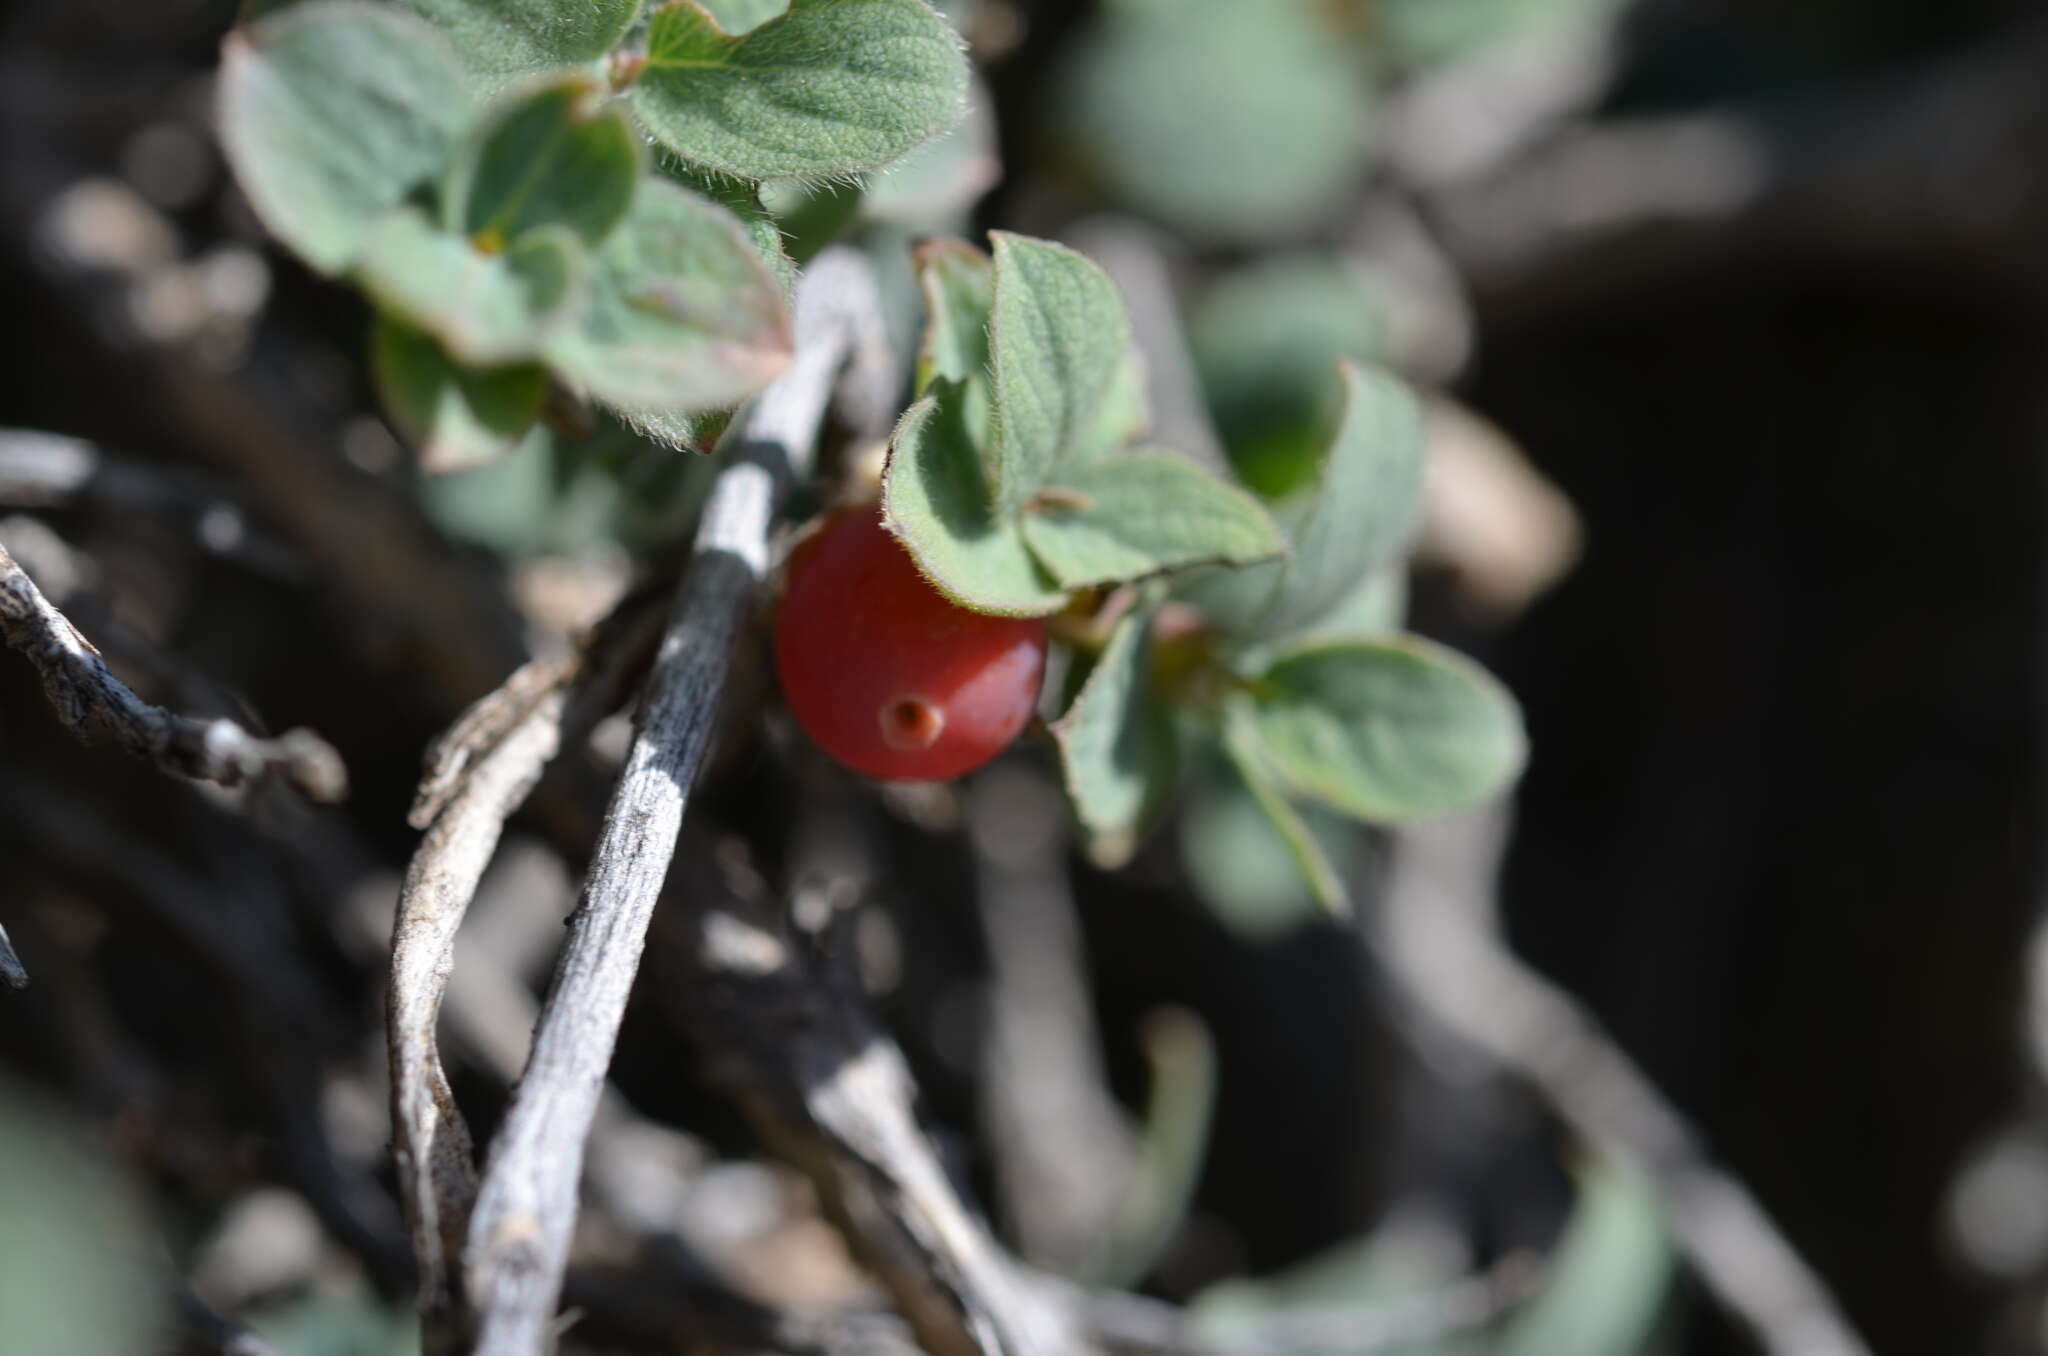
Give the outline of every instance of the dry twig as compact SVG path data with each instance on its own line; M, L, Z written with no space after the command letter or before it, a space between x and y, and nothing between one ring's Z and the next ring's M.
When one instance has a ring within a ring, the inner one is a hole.
M641 708L639 727L603 829L523 1076L485 1166L464 1252L465 1298L476 1318L477 1356L530 1356L547 1348L573 1226L584 1149L657 894L668 870L689 790L710 743L735 633L767 569L768 537L780 489L808 460L840 363L864 327L854 317L877 306L867 269L851 252L827 252L807 267L796 292L797 352L791 366L738 421L701 519L687 580L675 604Z
M1656 1182L1668 1205L1676 1242L1714 1296L1749 1327L1769 1356L1870 1356L1820 1281L1744 1186L1713 1161L1681 1116L1572 998L1509 953L1492 918L1493 880L1506 839L1508 815L1499 808L1404 829L1389 887L1378 950L1411 1002L1428 1017L1533 1087L1567 1125L1592 1145L1640 1167Z
M336 801L346 794L346 771L336 750L310 731L294 730L274 739L258 737L226 718L206 721L180 716L144 701L111 672L98 651L44 596L4 547L0 544L0 637L35 663L61 722L79 732L95 725L111 734L123 747L173 775L233 788L278 774L312 800Z

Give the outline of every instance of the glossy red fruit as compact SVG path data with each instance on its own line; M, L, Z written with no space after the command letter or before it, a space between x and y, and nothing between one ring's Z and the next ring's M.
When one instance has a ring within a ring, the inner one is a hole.
M1042 620L988 616L955 606L922 576L902 544L884 529L877 507L866 505L834 513L792 553L776 629L776 660L784 695L800 723L825 751L854 770L877 779L937 781L955 778L989 761L1015 739L1034 710L1045 662L1046 630Z

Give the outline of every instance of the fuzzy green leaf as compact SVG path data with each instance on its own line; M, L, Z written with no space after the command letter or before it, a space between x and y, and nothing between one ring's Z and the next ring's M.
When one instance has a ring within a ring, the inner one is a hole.
M638 136L618 109L605 107L606 88L585 75L572 75L522 93L497 110L456 154L443 187L443 221L450 230L475 239L509 241L536 227L553 224L567 227L592 246L599 244L625 216L643 167L644 153Z
M627 217L594 256L590 294L579 324L561 333L547 348L547 360L568 381L629 415L698 412L729 405L753 393L783 370L791 351L789 320L780 287L732 214L714 203L658 178L641 183Z
M675 0L654 10L648 33L647 60L633 95L648 129L671 151L699 166L746 178L834 176L883 166L952 126L963 112L967 67L955 35L922 0L793 0L787 13L738 36L728 35L695 0Z
M1337 428L1326 448L1316 485L1279 515L1293 548L1289 559L1192 581L1184 593L1219 629L1244 641L1289 636L1332 610L1369 573L1398 556L1407 544L1419 506L1424 433L1420 407L1406 387L1390 376L1343 361L1338 366L1344 389L1344 408Z
M1074 43L1058 107L1075 156L1113 196L1184 233L1212 240L1261 242L1303 231L1336 211L1365 166L1371 106L1365 62L1329 18L1334 5L1233 0L1173 0L1169 3L1104 5L1101 18Z
M409 8L429 20L452 42L471 71L492 88L521 75L589 61L606 54L624 35L641 6L638 0L448 0L402 0Z
M994 240L994 281L989 338L997 416L988 462L998 510L1014 514L1045 484L1054 467L1081 449L1092 449L1129 344L1129 323L1115 286L1099 266L1074 251L1050 242L996 231Z
M362 286L380 305L437 338L455 360L470 366L489 366L538 358L551 335L572 321L582 293L587 260L576 237L560 226L530 231L502 253L481 252L466 239L438 230L419 209L404 207L389 213L372 228L355 271Z
M902 417L895 431L884 476L883 503L886 525L906 546L922 572L945 594L969 609L990 613L1022 616L1047 615L1063 605L1065 594L1032 556L1015 521L996 517L963 416L964 397L958 385L940 381Z
M381 313L373 328L370 347L371 367L382 404L393 423L418 449L424 468L438 473L478 466L511 451L535 424L547 396L546 369L531 363L489 368L467 368L455 364L429 335Z
M970 78L966 116L956 127L868 177L862 219L927 231L952 228L952 223L1000 180L1001 172L992 97L979 80Z
M1141 452L1065 467L1022 519L1025 538L1043 566L1068 589L1134 579L1201 563L1244 564L1277 556L1286 548L1276 526L1255 499L1175 454L1160 452Z
M1089 832L1091 855L1099 865L1112 868L1126 862L1142 836L1163 814L1178 785L1180 766L1178 742L1169 709L1151 695L1148 685L1151 608L1133 608L1113 629L1108 643L1068 710L1051 728L1058 745L1067 790L1081 824Z
M941 238L920 242L913 250L914 267L926 309L926 323L918 352L915 381L917 391L922 394L936 378L962 385L962 414L971 446L977 451L977 467L987 447L993 420L988 324L993 302L994 275L992 262L986 254L963 241Z
M1320 640L1281 653L1255 681L1250 713L1264 760L1292 790L1368 822L1394 822L1470 807L1501 789L1521 770L1527 746L1516 702L1495 679L1463 656L1414 636Z
M777 279L787 298L794 286L795 266L784 246L782 227L762 203L758 184L693 166L663 152L656 157L657 170L663 177L728 209L739 219L751 243Z
M1346 915L1351 911L1347 887L1303 816L1280 789L1267 759L1262 737L1249 701L1241 698L1226 705L1222 741L1224 752L1256 805L1280 839L1316 903L1331 915Z
M332 0L278 12L230 33L224 45L219 91L219 120L224 147L241 187L268 229L317 270L338 274L358 256L373 222L440 171L470 113L470 99L452 51L426 23L392 8L347 0Z

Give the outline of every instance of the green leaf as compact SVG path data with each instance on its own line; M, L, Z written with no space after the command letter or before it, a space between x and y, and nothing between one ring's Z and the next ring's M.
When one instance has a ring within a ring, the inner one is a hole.
M988 326L994 295L994 266L986 254L963 241L941 238L918 242L912 254L928 318L918 353L916 387L921 395L935 378L958 383L981 383L985 389L990 364Z
M1527 747L1515 701L1500 684L1472 661L1416 636L1315 640L1281 653L1254 682L1249 714L1263 759L1295 793L1313 797L1346 814L1371 822L1392 822L1467 808L1500 790L1521 770Z
M546 369L532 363L490 368L469 368L456 365L430 336L382 313L373 326L370 349L372 372L382 404L395 426L420 452L422 465L431 472L458 470L486 463L513 450L538 419L547 395Z
M331 275L355 260L373 223L442 169L470 113L470 100L452 53L438 34L420 20L386 6L335 0L285 10L233 31L225 41L219 91L219 121L225 151L243 190L268 229L312 266Z
M958 385L938 380L929 394L907 410L896 428L884 474L882 502L887 526L905 545L923 573L945 594L972 610L1003 615L1047 615L1063 606L1065 594L1032 556L1015 521L996 517L963 417L964 396Z
M1098 404L1096 414L1082 430L1066 459L1073 462L1088 461L1124 450L1148 431L1151 421L1144 362L1134 343L1129 343L1119 360Z
M507 242L540 225L562 225L595 247L624 219L643 168L644 153L637 135L617 108L606 108L606 87L586 76L573 74L520 94L496 110L454 157L444 187L444 222L450 230L476 240Z
M782 291L735 217L714 203L658 178L642 182L628 215L594 256L590 294L579 324L561 333L547 348L546 359L564 379L631 416L699 412L737 403L773 379L786 365L793 345Z
M1300 1L1249 3L1245 0L1174 0L1170 3L1105 6L1102 18L1075 43L1058 107L1076 157L1114 197L1186 234L1217 241L1261 242L1307 228L1337 211L1364 168L1371 109L1363 61L1324 16L1329 7Z
M576 237L560 226L528 232L502 253L484 253L465 239L439 230L417 208L403 207L390 213L372 228L355 271L364 288L380 305L436 337L456 361L473 366L491 366L538 357L550 336L574 319L588 262Z
M761 185L760 199L780 227L783 249L797 265L802 265L840 237L857 218L865 192L856 178L827 181L781 180Z
M1099 266L1066 246L995 231L993 298L989 330L996 422L988 463L998 510L1014 514L1044 485L1053 467L1093 441L1129 344L1129 323L1115 286Z
M1154 697L1148 685L1151 608L1134 607L1116 624L1102 653L1068 710L1050 727L1058 745L1066 787L1077 816L1090 837L1090 853L1097 864L1111 869L1127 861L1145 832L1163 815L1178 785L1180 768L1178 741L1168 706Z
M453 44L466 64L489 88L499 86L521 75L594 60L611 50L624 35L640 8L640 0L447 0L401 0L408 7L433 23Z
M1200 899L1227 928L1250 942L1263 942L1283 937L1326 913L1310 889L1295 852L1235 770L1225 767L1195 779L1179 819L1180 849L1187 879ZM1327 826L1344 821L1303 817L1328 855Z
M1277 528L1255 499L1175 454L1160 452L1141 452L1065 467L1023 516L1024 538L1047 570L1067 589L1135 579L1199 563L1242 564L1274 557L1286 549Z
M1566 1233L1551 1259L1544 1289L1515 1313L1490 1349L1504 1356L1637 1356L1654 1334L1673 1273L1674 1248L1663 1204L1655 1187L1639 1169L1614 1159L1596 1159L1579 1172L1579 1197Z
M794 0L786 14L732 37L694 0L676 0L653 11L646 62L633 93L642 118L660 142L693 164L745 178L833 176L883 166L949 128L962 115L967 69L956 36L922 0Z
M1548 29L1606 20L1619 6L1621 0L1376 0L1377 38L1397 63L1407 66L1429 66L1457 60L1489 46Z
M1406 387L1390 376L1343 362L1338 365L1346 399L1338 427L1326 447L1316 484L1280 514L1293 550L1289 559L1192 581L1183 593L1222 631L1244 641L1291 635L1331 610L1370 572L1394 559L1405 549L1419 507L1424 436L1421 409Z
M739 219L749 239L780 284L787 298L794 286L795 267L785 247L781 225L764 205L757 184L693 166L663 152L656 157L658 172L680 186L722 205Z
M1331 915L1348 916L1351 907L1347 887L1305 820L1280 789L1269 766L1256 717L1248 700L1236 699L1225 706L1221 746L1248 794L1280 839L1315 902Z
M1389 323L1379 298L1353 269L1334 256L1290 254L1267 258L1225 275L1206 290L1189 318L1189 336L1209 409L1241 479L1262 496L1277 500L1312 483L1322 459L1327 431L1343 393L1332 367L1343 357L1366 363L1387 357Z

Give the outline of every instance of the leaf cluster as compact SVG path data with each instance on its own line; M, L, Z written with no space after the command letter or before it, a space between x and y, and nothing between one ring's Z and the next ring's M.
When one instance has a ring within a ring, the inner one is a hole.
M1100 860L1120 861L1173 802L1190 760L1220 755L1286 845L1318 899L1333 908L1344 902L1343 882L1301 814L1304 803L1373 824L1458 809L1494 792L1520 769L1524 742L1513 700L1476 665L1399 629L1385 602L1419 510L1424 428L1417 399L1391 375L1348 361L1338 364L1342 409L1317 445L1307 485L1268 502L1171 451L1146 446L1144 381L1117 289L1093 262L1052 243L996 232L991 255L955 240L924 243L916 264L929 315L918 361L919 398L896 427L883 482L884 518L934 584L967 608L1008 615L1060 615L1083 671L1053 729L1076 814Z
M243 189L271 232L318 271L353 281L376 305L371 365L391 419L441 468L474 464L507 452L551 409L594 401L660 442L702 447L731 407L776 376L792 351L785 291L792 267L758 191L765 179L839 180L896 161L961 118L968 74L956 37L923 0L790 0L785 4L671 0L643 12L641 0L591 0L567 7L541 0L312 0L265 9L228 38L220 88L222 138Z

